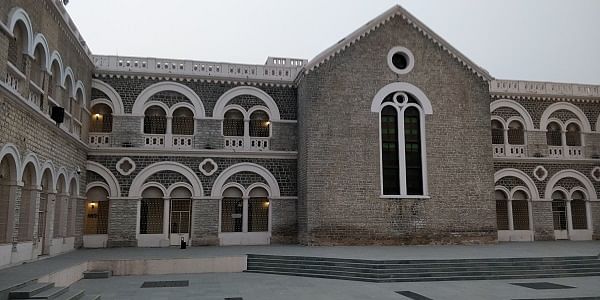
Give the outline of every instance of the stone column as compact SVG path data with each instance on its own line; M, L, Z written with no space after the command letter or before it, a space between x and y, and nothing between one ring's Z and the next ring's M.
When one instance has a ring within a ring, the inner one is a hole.
M173 117L171 116L167 116L166 119L167 123L166 124L165 145L166 148L172 148L173 144L172 122Z
M222 199L208 198L192 198L192 245L194 246L217 245L219 244L218 234L219 230L219 205Z
M21 198L23 186L23 182L18 182L18 183L10 185L9 190L10 190L9 195L9 213L8 220L7 228L12 228L11 235L8 235L9 238L12 234L13 252L16 251L16 245L19 241L19 226Z
M534 231L534 240L554 240L553 214L552 213L552 201L532 201L532 212Z
M107 247L133 247L137 246L137 237L136 237L138 221L138 207L139 199L123 198L111 198L109 200L108 232L107 230L108 238Z
M244 119L244 133L243 148L247 150L248 149L250 149L250 136L249 132L250 120L248 119Z
M56 192L52 191L47 193L47 203L46 218L45 231L44 235L45 237L45 241L42 252L44 254L50 254L50 248L52 244L54 236L54 224L56 204L57 200L57 196Z
M86 197L80 196L76 196L73 200L75 204L73 211L73 225L74 231L73 233L75 237L75 248L79 248L83 247L83 233L85 218L85 205Z

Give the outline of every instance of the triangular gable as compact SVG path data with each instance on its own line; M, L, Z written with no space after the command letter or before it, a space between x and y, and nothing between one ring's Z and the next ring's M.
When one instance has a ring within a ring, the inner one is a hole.
M457 60L464 66L479 77L489 82L494 79L487 71L470 60L420 21L399 5L395 6L361 27L331 47L322 52L314 58L306 65L305 70L306 74L319 67L319 66L358 41L396 16L400 16L430 40L439 46Z

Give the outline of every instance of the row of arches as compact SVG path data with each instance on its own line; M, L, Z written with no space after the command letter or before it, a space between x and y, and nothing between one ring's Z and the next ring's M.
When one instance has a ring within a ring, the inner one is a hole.
M77 199L79 195L79 179L76 172L70 172L64 167L55 167L54 163L50 160L43 162L32 152L22 157L16 147L11 144L5 144L0 149L0 244L15 242L19 243L37 241L40 246L40 254L49 252L50 238L61 238L74 236Z
M495 176L496 185L495 190L497 225L500 240L533 240L534 221L533 208L535 202L550 202L551 206L546 207L548 211L536 218L552 218L546 221L553 224L554 235L555 239L591 239L592 226L590 201L597 201L597 194L590 180L578 171L572 170L564 170L556 173L548 180L544 194L544 198L540 199L538 190L532 179L523 172L516 169L504 169L497 172ZM508 184L501 181L511 179L515 181ZM569 181L569 187L565 187L564 181Z
M47 80L48 84L48 96L55 102L48 105L55 105L65 107L67 111L79 119L79 108L83 108L87 107L85 94L85 86L81 80L77 80L71 67L64 65L62 57L57 50L50 50L46 37L41 33L34 33L32 24L29 16L26 11L21 8L17 7L11 10L8 17L8 23L7 27L12 36L9 42L9 46L8 61L20 72L22 77L26 72L26 56L32 59L30 77L37 90L42 90ZM60 89L64 89L66 94L59 93ZM47 78L44 74L48 74Z

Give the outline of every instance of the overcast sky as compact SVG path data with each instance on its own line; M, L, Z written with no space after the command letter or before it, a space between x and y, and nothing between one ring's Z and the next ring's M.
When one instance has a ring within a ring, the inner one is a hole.
M322 51L395 4L400 4L476 63L486 69L496 78L600 84L600 1L594 0L304 0L107 0L97 1L71 0L67 8L94 54L126 55L259 64L263 64L268 56L293 57L311 59Z

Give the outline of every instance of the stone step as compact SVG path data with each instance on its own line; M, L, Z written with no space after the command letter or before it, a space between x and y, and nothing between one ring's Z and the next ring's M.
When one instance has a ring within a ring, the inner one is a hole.
M84 290L69 290L68 292L55 299L56 300L75 300L82 299L83 296L84 298Z
M36 294L37 294L54 287L54 283L33 283L9 292L9 299L27 299L31 297Z
M101 299L101 295L85 295L81 298L79 299L83 300L99 300Z
M67 287L52 287L52 288L42 291L33 295L28 298L32 299L55 299L65 293L68 292L69 288Z
M251 270L255 269L268 268L301 269L314 269L319 270L342 271L358 272L382 274L395 273L440 272L467 272L488 271L492 270L497 271L510 271L514 272L529 271L536 271L573 270L586 268L600 270L600 262L593 264L586 264L550 265L540 266L532 265L510 266L488 267L490 266L464 266L442 267L438 268L432 267L423 267L419 268L409 267L387 268L382 268L379 266L372 266L356 267L340 266L318 265L307 262L305 264L291 263L261 263L253 262L248 264L247 268Z
M101 279L108 278L112 276L112 271L108 270L104 271L87 271L83 273L83 278L86 279Z

